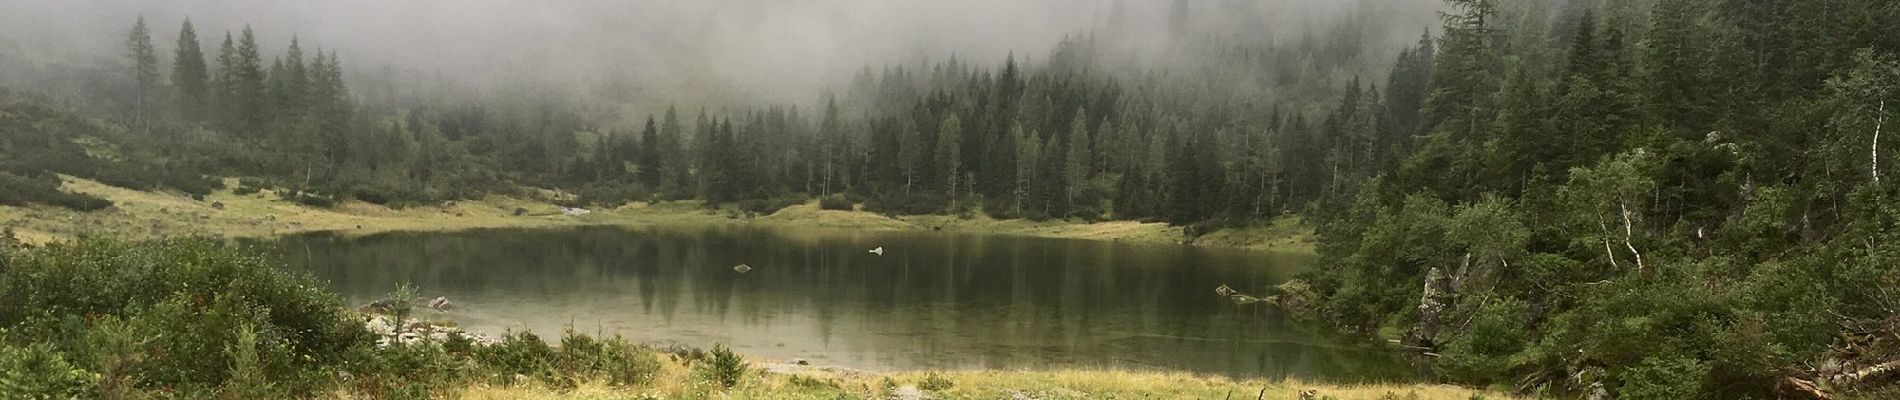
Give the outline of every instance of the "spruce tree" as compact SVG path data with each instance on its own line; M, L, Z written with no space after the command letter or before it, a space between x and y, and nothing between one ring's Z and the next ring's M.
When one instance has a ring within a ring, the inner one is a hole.
M126 40L126 55L132 66L131 74L134 81L133 115L134 127L141 130L149 130L149 123L146 113L157 91L160 80L157 53L153 46L149 30L142 16L137 19Z
M1091 137L1087 120L1088 114L1086 109L1078 109L1071 121L1067 138L1064 170L1066 187L1064 188L1066 201L1074 206L1076 198L1084 189L1094 168L1090 152Z
M210 99L209 78L206 62L194 27L188 17L182 24L177 39L170 79L177 92L175 102L181 117L186 121L196 123L203 122L206 118Z
M661 153L661 141L658 127L654 117L650 114L645 122L640 138L641 151L636 163L637 178L645 189L652 192L657 192L665 178L662 160L665 155Z
M938 163L938 169L944 182L943 190L946 195L946 200L954 202L957 198L958 193L957 189L961 180L961 170L962 164L961 143L964 131L961 120L955 113L951 113L941 124L938 133L936 152Z
M265 113L268 102L266 86L266 75L255 36L250 27L246 26L234 46L228 33L225 44L221 50L219 79L225 88L220 104L228 118L226 129L256 139L258 134L262 134L268 117Z
M231 33L227 31L221 44L218 59L218 68L213 80L212 90L214 95L213 99L216 106L216 116L222 128L228 131L236 131L241 124L242 118L238 84L238 73L237 50Z

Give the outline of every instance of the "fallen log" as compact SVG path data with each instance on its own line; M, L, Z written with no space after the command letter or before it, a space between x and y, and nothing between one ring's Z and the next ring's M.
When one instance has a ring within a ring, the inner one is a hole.
M1894 360L1849 372L1845 372L1828 377L1827 382L1837 386L1852 386L1861 384L1900 372L1900 360Z
M1778 387L1781 397L1787 399L1820 400L1833 400L1832 396L1823 391L1812 381L1791 376L1783 378Z

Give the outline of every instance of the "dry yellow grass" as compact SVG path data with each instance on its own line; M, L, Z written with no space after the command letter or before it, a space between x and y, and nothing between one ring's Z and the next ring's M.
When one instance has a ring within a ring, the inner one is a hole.
M452 395L464 399L922 399L1254 399L1298 399L1300 391L1313 390L1321 397L1345 400L1370 399L1465 400L1476 398L1493 399L1516 399L1510 394L1445 385L1423 384L1380 384L1346 385L1310 383L1294 380L1237 380L1177 373L1096 370L1022 371L958 371L882 373L804 369L796 371L760 372L755 368L738 386L728 389L714 387L695 377L686 366L668 359L652 385L615 387L590 382L568 390L558 390L536 385L504 386L470 386ZM948 387L934 387L923 382L934 377L948 383Z
M64 177L63 189L110 199L116 206L105 211L79 212L53 207L0 207L0 225L12 229L19 238L30 243L43 243L86 235L104 235L133 240L177 236L260 237L319 231L360 234L394 231L445 231L479 228L521 228L588 225L634 225L672 223L749 223L878 230L936 230L989 234L1158 243L1182 243L1184 230L1164 224L1126 221L1087 223L1061 221L1000 220L982 216L966 219L953 216L911 216L892 218L864 211L820 210L815 201L789 207L771 215L743 220L730 211L711 211L698 202L637 203L578 216L563 215L557 206L544 202L496 195L484 199L396 209L362 202L347 202L332 208L313 208L290 202L269 191L239 196L228 189L215 192L201 201L176 193L131 190L84 179ZM1295 218L1284 218L1269 226L1224 230L1200 237L1194 244L1267 250L1311 251L1311 232ZM517 208L528 210L526 217L513 215Z

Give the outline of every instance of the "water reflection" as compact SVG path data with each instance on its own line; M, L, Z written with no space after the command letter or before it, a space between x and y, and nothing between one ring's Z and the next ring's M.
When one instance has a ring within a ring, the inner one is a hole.
M451 233L397 233L358 238L314 235L287 238L264 244L281 250L287 265L310 271L358 303L383 296L399 282L414 282L427 296L448 296L459 305L450 316L472 331L500 332L511 328L556 333L569 325L586 332L617 333L639 340L673 340L701 346L726 342L743 353L873 369L1093 367L1182 370L1238 376L1294 377L1334 381L1404 379L1411 371L1390 356L1345 346L1294 326L1266 306L1235 306L1211 291L1223 282L1257 294L1288 278L1305 259L1295 256L1166 245L929 233L767 228L734 225L709 227L584 228L560 230L498 230ZM745 274L733 271L741 263L753 268ZM866 250L885 247L881 257Z

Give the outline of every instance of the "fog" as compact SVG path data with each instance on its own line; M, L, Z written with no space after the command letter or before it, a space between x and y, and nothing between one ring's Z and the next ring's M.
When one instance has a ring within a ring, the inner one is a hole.
M615 97L634 101L807 102L868 66L903 64L952 56L989 65L1012 53L1027 60L1042 56L1064 36L1107 33L1132 52L1122 53L1133 62L1152 63L1156 57L1139 57L1150 50L1165 48L1181 37L1235 37L1280 40L1331 34L1330 27L1348 19L1370 20L1366 44L1389 54L1436 23L1440 0L1188 0L1181 6L1170 0L1111 0L734 0L712 1L664 0L596 1L450 0L225 1L221 0L0 0L0 68L47 69L115 56L134 18L145 16L161 53L168 58L180 21L189 16L198 29L208 57L213 57L223 32L253 25L267 54L279 54L295 33L307 52L319 47L339 53L353 74L392 69L468 83L515 82L596 92L608 87ZM33 79L18 71L0 78Z

